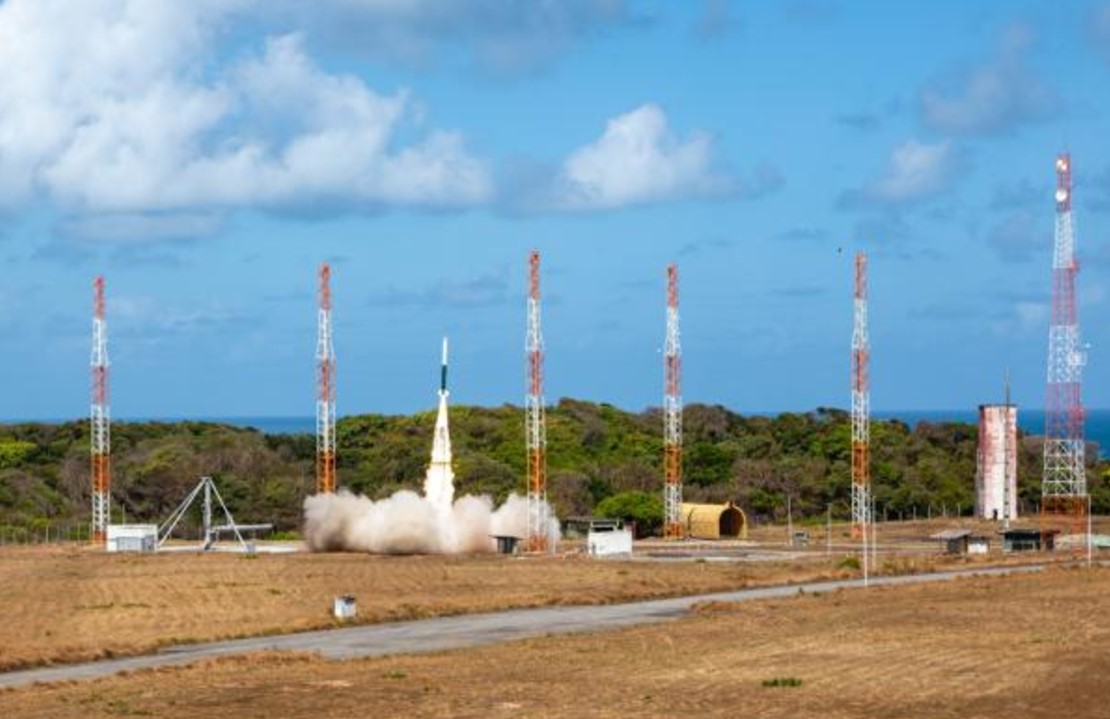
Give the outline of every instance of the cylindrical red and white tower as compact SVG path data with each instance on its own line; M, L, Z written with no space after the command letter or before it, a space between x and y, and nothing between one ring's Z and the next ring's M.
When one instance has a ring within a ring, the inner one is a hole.
M979 444L977 462L975 517L984 519L1001 521L1005 524L1018 517L1016 476L1017 456L1017 407L1008 402L1004 404L980 405L979 410Z

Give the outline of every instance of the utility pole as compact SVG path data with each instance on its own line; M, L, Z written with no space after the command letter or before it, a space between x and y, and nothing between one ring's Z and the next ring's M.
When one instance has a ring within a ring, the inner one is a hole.
M788 530L788 544L793 547L793 533L792 512L791 495L787 494L786 500L787 500Z
M827 504L826 521L826 555L831 555L831 515L832 503Z

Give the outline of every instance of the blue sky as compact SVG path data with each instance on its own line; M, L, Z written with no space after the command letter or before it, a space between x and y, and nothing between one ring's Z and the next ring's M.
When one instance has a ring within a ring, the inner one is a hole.
M7 272L0 293L6 387L0 417L78 417L86 413L92 281L106 275L114 416L311 415L317 265L332 262L340 413L414 411L433 407L440 336L452 337L454 402L488 405L522 401L526 253L542 251L548 400L574 396L639 409L661 402L665 265L680 264L686 401L722 403L741 412L848 406L852 252L871 253L873 406L878 409L964 409L1000 398L1003 370L1011 367L1016 401L1029 408L1043 405L1055 152L1072 151L1081 260L1080 313L1091 352L1084 394L1088 406L1110 407L1110 386L1101 380L1110 334L1102 320L1110 277L1110 148L1105 147L1110 79L1110 3L789 1L760 3L569 0L561 3L362 0L194 2L7 0L0 3L0 254Z

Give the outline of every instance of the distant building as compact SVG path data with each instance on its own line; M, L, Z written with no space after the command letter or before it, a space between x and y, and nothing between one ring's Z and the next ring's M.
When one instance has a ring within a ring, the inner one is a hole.
M682 520L684 535L689 538L702 539L746 539L748 532L747 518L743 511L730 501L723 504L704 504L684 503L680 504L680 516Z
M153 552L157 549L158 539L158 526L151 524L116 524L107 526L106 546L107 552Z
M1019 529L1015 528L1001 532L1003 539L1003 551L1008 552L1026 551L1053 550L1055 546L1055 535L1060 534L1058 530L1042 530L1034 528Z
M989 552L989 540L986 536L975 535L969 530L955 529L945 531L932 535L930 538L941 543L945 553L958 555L971 554L985 554Z
M587 535L587 553L591 556L631 556L633 549L633 534L630 529L620 528L607 528L603 529L593 528Z
M1017 406L1012 404L979 405L979 443L977 463L975 516L982 519L1001 520L1005 517L1004 507L1007 483L1009 487L1009 519L1017 519Z

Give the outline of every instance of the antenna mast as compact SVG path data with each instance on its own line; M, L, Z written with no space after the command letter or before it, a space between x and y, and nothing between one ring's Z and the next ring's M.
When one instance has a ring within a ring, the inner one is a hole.
M1076 240L1071 209L1072 191L1070 153L1057 155L1055 166L1057 178L1051 322L1049 329L1044 457L1042 481L1042 515L1070 515L1080 523L1086 511L1087 489L1085 472L1084 413L1081 397L1081 374L1087 358L1081 346L1075 290L1075 281L1079 268L1076 256Z
M862 566L866 581L867 571L867 528L870 512L870 446L869 377L869 341L867 311L867 258L865 253L859 251L855 258L854 305L854 327L852 341L852 537L863 541L863 557Z
M316 353L317 365L316 435L317 439L317 456L316 463L317 493L332 493L336 491L336 397L335 374L336 366L332 335L330 278L330 266L325 263L319 267L319 280L318 339Z
M543 363L544 355L540 321L540 253L534 249L529 256L529 293L527 303L527 325L526 350L528 390L525 401L526 417L527 479L527 522L525 547L527 551L539 552L554 548L549 546L548 530L549 524L546 490L546 443L543 386Z
M111 481L110 458L109 366L107 347L107 327L105 317L104 278L100 275L94 279L94 295L91 362L91 408L90 412L92 501L92 541L101 544L106 541L107 529L110 519L110 487Z
M664 396L664 466L665 484L664 501L665 511L664 536L668 538L680 538L684 535L680 512L682 497L682 409L681 384L681 350L679 336L678 291L678 271L675 263L667 266L667 291L666 334L664 352L665 391Z

